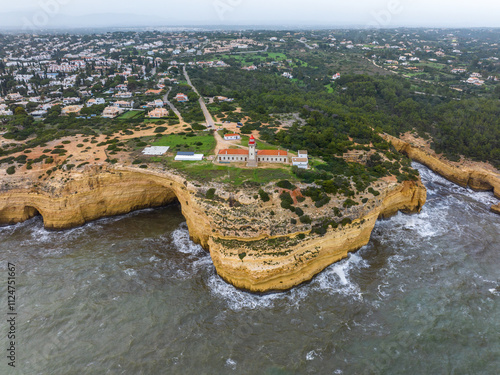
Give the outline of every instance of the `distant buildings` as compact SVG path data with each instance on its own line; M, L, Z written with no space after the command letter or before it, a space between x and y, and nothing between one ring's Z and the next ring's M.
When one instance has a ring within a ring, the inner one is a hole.
M117 107L113 106L109 106L105 108L102 114L102 117L107 118L114 118L121 114L123 111L123 110Z
M178 93L175 98L177 102L185 102L189 101L188 96L182 93Z
M154 109L148 113L147 117L156 119L168 117L168 110L167 110L164 108L156 108Z
M93 105L100 105L105 104L105 100L102 98L91 98L93 99L89 99L86 104L87 104L87 107L89 107Z
M61 115L66 116L72 114L79 115L81 110L83 107L83 105L70 105L72 106L67 106L61 109Z
M230 102L234 101L234 99L225 97L223 96L217 96L214 98L220 102Z

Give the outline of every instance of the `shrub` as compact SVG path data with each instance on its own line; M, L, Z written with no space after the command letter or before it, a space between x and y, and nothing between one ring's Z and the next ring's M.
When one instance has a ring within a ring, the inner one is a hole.
M297 220L293 218L292 218L290 222L291 222L292 226L293 225L297 224Z
M13 166L9 166L11 167L8 167L6 171L7 173L7 174L11 175L15 173L15 167Z
M343 207L347 208L357 205L359 205L359 203L352 200L352 199L349 198L345 200L343 204Z
M349 218L344 218L341 222L340 224L343 226L347 225L352 223L352 220Z
M295 209L295 213L300 217L301 215L302 217L304 213L303 211L300 207L296 207Z
M258 193L263 202L268 202L270 199L269 194L264 191L265 190L260 189Z
M167 128L163 126L161 126L157 127L154 131L156 133L162 133L167 130Z
M291 196L288 192L285 192L280 195L281 203L281 207L287 209L292 209L293 201L292 197Z
M310 217L306 215L304 215L299 218L299 219L301 223L306 224L310 224L312 221Z
M381 193L377 191L370 187L368 190L368 192L374 195L375 196L381 195L379 194Z
M215 193L216 189L214 188L210 188L206 193L206 198L209 199L213 199L215 197Z
M297 187L289 182L288 180L281 180L283 181L279 181L276 185L281 188L291 190L295 190Z

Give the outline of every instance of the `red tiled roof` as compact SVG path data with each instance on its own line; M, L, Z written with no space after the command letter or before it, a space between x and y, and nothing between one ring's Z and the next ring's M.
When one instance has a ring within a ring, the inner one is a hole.
M224 149L219 151L219 155L248 155L248 150L240 149Z
M257 152L258 156L286 156L288 155L287 151L281 150L261 150Z
M225 134L224 137L237 136L239 136L239 134L235 134L237 133L233 134Z

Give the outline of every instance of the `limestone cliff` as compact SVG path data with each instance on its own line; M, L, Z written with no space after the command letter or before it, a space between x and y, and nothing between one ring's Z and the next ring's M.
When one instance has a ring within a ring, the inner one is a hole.
M378 217L386 217L400 210L407 212L419 212L426 200L426 188L419 182L378 181L377 187L379 194L371 197L365 204L346 209L344 213L345 222L328 226L323 233L314 233L312 225L331 214L336 201L320 210L314 208L314 204L305 205L310 211L312 224L291 224L294 213L279 206L279 190L267 187L272 199L265 204L252 191L243 189L235 193L227 193L222 185L216 188L217 193L213 199L206 199L206 187L196 186L172 172L161 170L145 170L129 167L93 167L79 173L73 172L70 181L50 180L39 186L33 182L11 180L8 189L3 184L0 193L0 224L11 224L23 221L39 213L43 216L45 227L53 229L70 228L101 217L126 213L136 209L163 205L177 199L181 205L192 239L209 250L217 271L224 279L238 287L261 292L287 289L308 280L329 265L347 256L348 252L358 249L368 243L372 230Z
M475 190L486 191L492 191L497 198L500 198L500 174L494 171L479 167L474 168L447 161L437 156L434 152L430 151L425 148L414 145L389 135L383 135L399 152L403 153L413 160L423 164L435 172L449 180L463 187L469 187ZM492 206L492 211L496 212Z
M366 205L352 223L335 228L329 227L325 235L313 234L307 229L305 239L300 239L299 233L295 232L282 236L263 236L254 238L216 237L211 237L209 244L212 259L219 275L232 284L238 287L259 292L288 289L310 279L329 265L346 257L350 251L356 250L367 244L376 221L380 217L387 217L396 213L400 210L407 213L419 212L426 201L426 188L420 183L408 182L401 184L391 184L384 189L382 196L375 206Z

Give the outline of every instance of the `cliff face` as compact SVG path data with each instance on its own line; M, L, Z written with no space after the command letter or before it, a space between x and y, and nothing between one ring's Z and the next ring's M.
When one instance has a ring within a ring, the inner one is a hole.
M104 217L127 213L139 209L162 206L176 200L181 202L182 211L194 240L206 247L208 242L209 228L209 220L196 204L192 197L193 187L189 190L185 181L178 176L166 173L145 172L124 168L120 169L92 169L64 184L50 182L41 189L33 186L16 188L0 193L0 224L12 224L24 221L38 214L42 215L45 227L49 229L65 229L81 225L87 222Z
M382 195L379 205L370 210L366 210L361 216L350 224L334 229L330 227L324 236L308 233L302 241L296 232L283 236L240 239L219 237L212 237L209 242L210 252L215 266L220 276L235 286L257 292L288 289L310 279L315 275L333 263L347 257L348 253L364 246L368 243L377 218L390 216L401 210L407 213L419 212L426 201L426 188L421 183L407 182L401 184L394 184L386 188Z
M90 169L83 173L73 175L73 179L67 182L47 182L42 188L32 184L13 186L0 192L0 224L12 224L26 220L40 212L43 217L45 227L53 229L63 229L77 226L102 217L126 213L138 209L163 205L178 199L192 239L209 250L218 273L227 281L238 287L261 292L287 289L306 281L334 262L346 257L348 253L367 244L377 218L393 215L399 210L410 213L420 211L426 199L426 189L421 183L407 182L400 184L393 182L380 182L379 196L348 212L353 223L328 228L323 235L312 233L310 225L290 225L291 212L280 207L278 197L279 193L275 192L270 202L263 203L244 190L233 196L218 188L215 200L206 199L202 188L194 186L181 177L165 171L140 170L122 167L103 169ZM275 216L269 213L273 210L277 211Z
M441 160L433 153L397 138L387 135L383 136L392 143L396 150L405 154L410 158L425 165L432 170L449 180L463 187L469 187L475 190L486 191L492 191L497 198L500 198L500 175L492 171L481 168L473 168L465 166L459 166L452 163ZM492 211L498 212L493 205Z

